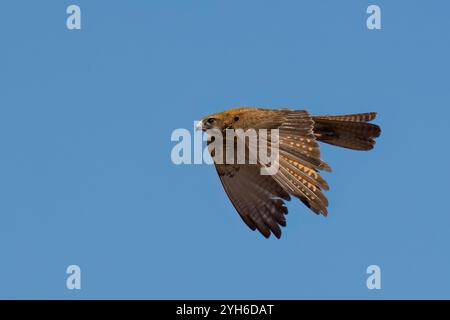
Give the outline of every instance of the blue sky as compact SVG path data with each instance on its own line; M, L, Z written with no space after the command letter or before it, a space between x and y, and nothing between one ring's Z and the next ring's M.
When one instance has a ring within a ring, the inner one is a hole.
M0 211L0 298L139 298L238 298L292 299L311 298L450 298L450 213L447 205L450 155L448 150L450 25L448 1L263 1L259 0L241 1L16 1L2 1L0 13ZM324 175L332 188L326 194L330 201L329 218L315 216L298 201L289 202L288 225L281 240L267 239L246 228L224 193L213 167L205 165L172 165L170 134L176 128L191 128L193 121L207 114L242 105L306 109L315 114L333 114L376 111L383 131L374 151L365 153L323 146L323 158L333 167L333 173ZM82 29L70 31L66 29L66 7L72 3L82 7ZM82 267L82 290L66 290L66 268L73 263ZM366 8L370 3L381 6L382 30L369 31L366 27ZM382 267L382 290L366 289L366 267L374 263Z

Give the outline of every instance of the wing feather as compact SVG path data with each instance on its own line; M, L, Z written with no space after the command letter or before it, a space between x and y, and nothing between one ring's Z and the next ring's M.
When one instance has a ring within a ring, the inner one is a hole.
M291 196L270 176L260 174L260 166L256 164L229 165L223 164L217 164L215 165L224 189L233 205L245 223L253 230L258 229L265 237L269 237L272 232L278 239L281 235L281 229L278 225L286 226L286 221L284 216L288 211L283 200L289 201Z
M215 164L218 173L224 189L240 216L250 229L257 230L267 238L273 233L278 239L281 235L281 226L286 226L285 214L289 213L284 201L290 201L290 195L299 199L315 213L327 215L328 201L321 189L328 190L329 186L319 173L320 170L332 171L330 167L320 159L320 149L313 131L314 122L311 116L304 110L262 110L266 111L259 114L253 121L254 125L248 121L246 125L246 129L279 129L279 155L278 159L279 169L275 175L261 175L260 169L265 165L261 163L233 165L223 164ZM272 148L270 137L265 142ZM262 143L262 137L258 137Z

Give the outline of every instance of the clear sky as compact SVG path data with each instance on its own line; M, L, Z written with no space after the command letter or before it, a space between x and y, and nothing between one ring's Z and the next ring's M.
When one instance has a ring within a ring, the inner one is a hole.
M448 207L449 188L450 48L450 1L237 1L154 1L8 0L0 4L0 298L288 298L450 298L450 211ZM177 128L192 128L193 121L207 114L242 105L307 109L313 114L333 114L376 111L383 131L373 152L359 152L324 146L322 154L334 171L323 175L332 187L326 194L330 201L329 218L315 216L297 200L289 202L288 224L281 239L265 239L245 226L230 203L211 165L174 165L170 158L172 131ZM81 6L82 30L66 29L66 7L72 3ZM366 8L372 3L381 7L382 30L366 29ZM381 266L381 291L366 288L366 267L373 264ZM73 264L81 267L81 290L66 289L66 267Z

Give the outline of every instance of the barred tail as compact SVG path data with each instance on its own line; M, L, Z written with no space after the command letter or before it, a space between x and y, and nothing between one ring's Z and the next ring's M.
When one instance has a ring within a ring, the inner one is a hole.
M380 135L381 131L380 126L368 122L376 118L376 113L374 112L367 113L331 116L313 116L314 124L314 134L319 141L333 145L356 150L369 150L373 148L375 143L374 139Z

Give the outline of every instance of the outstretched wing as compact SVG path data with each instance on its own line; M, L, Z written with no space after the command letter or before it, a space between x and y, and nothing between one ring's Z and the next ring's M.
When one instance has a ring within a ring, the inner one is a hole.
M285 227L286 223L284 215L288 212L283 200L290 200L290 195L299 199L315 213L327 215L328 202L321 189L329 189L328 185L318 172L322 170L331 171L330 167L320 159L320 149L313 132L314 121L306 111L300 110L261 110L257 118L249 119L242 126L248 129L279 129L279 144L278 171L273 175L261 175L262 163L241 165L215 164L218 173L223 186L232 203L246 224L253 230L257 229L267 238L272 232L278 239L281 235L280 225ZM273 148L271 141L263 141ZM260 144L262 139L260 135L258 139Z
M280 226L286 226L285 215L289 212L283 200L291 200L289 195L270 175L260 175L260 166L256 164L243 164L239 165L215 164L219 176L224 189L235 208L245 223L253 230L257 229L267 238L272 233L279 239L281 235L281 230Z
M328 202L321 189L329 189L328 185L324 179L320 176L319 171L322 170L331 171L331 169L325 162L320 159L320 150L313 131L314 125L314 121L307 111L301 110L266 110L262 109L257 119L253 118L245 124L247 128L257 128L278 129L279 135L279 150L278 165L279 169L273 178L287 193L299 199L309 208L315 213L320 214L327 215L327 210ZM259 143L268 143L271 148L274 148L271 141L262 141L262 137L259 135ZM260 163L261 166L265 165Z
M331 171L330 167L320 159L320 149L313 132L314 122L309 114L303 110L296 110L286 113L282 123L279 127L279 170L273 177L283 188L287 192L293 196L298 198L308 207L317 214L327 215L327 210L328 202L321 189L329 189L328 185L318 172L321 170Z

